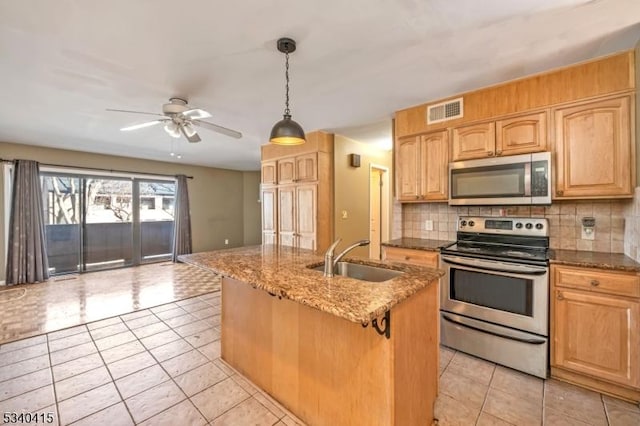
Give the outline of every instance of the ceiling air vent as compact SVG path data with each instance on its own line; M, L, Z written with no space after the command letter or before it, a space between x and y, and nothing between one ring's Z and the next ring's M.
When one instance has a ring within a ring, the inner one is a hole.
M429 106L427 110L427 124L431 124L445 121L463 117L463 98L459 98L453 100Z

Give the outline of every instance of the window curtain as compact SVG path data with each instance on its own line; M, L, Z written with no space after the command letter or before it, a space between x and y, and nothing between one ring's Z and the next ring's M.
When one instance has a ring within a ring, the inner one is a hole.
M6 281L7 285L41 282L49 278L48 263L46 248L42 194L42 190L39 173L39 165L36 161L24 160L17 160L14 167L9 228L9 234L6 273Z
M191 229L190 212L187 179L186 175L177 175L177 186L175 206L174 232L173 245L173 261L176 262L179 255L192 253L192 242Z

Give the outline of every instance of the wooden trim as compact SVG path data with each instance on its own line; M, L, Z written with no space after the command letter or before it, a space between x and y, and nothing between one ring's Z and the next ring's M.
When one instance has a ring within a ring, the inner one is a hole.
M515 114L558 105L613 94L624 93L635 90L635 53L633 49L594 60L573 65L467 92L397 111L395 117L395 136L400 137L424 133L440 129L458 126L484 120L506 117L510 114ZM462 96L464 100L464 118L426 125L427 106Z
M557 367L551 367L551 377L582 387L601 393L626 400L635 403L640 403L640 390L634 389L612 384L608 382L596 379L592 377L579 374Z

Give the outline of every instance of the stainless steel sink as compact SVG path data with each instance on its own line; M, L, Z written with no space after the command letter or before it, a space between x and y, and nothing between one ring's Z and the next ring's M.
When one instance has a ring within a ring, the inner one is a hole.
M403 274L403 272L385 268L348 262L344 261L340 261L335 265L334 275L338 275L352 278L364 281L375 282L380 282L389 280ZM324 270L324 264L322 264L311 268L311 269L323 272Z

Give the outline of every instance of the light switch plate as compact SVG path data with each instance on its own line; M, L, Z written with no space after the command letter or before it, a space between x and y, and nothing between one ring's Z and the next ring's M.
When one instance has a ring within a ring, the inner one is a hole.
M348 217L348 212L346 210L342 210L341 215L342 219L347 219Z

